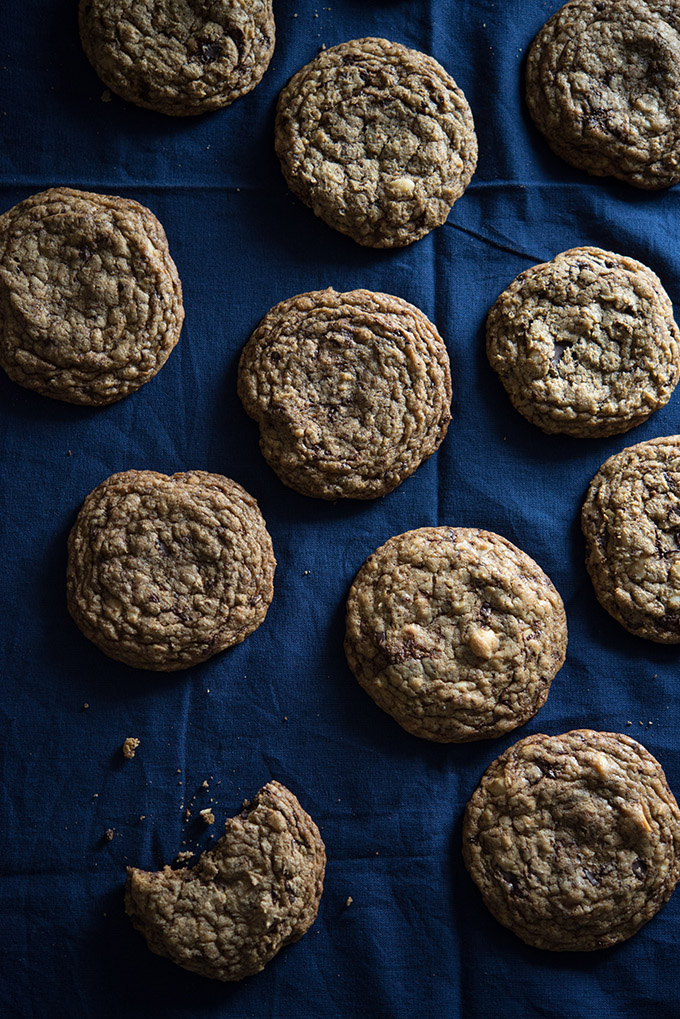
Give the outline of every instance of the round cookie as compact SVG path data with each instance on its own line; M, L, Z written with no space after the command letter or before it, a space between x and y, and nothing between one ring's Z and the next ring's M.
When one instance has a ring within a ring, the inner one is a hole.
M680 525L680 436L675 435L646 441L624 449L607 460L592 480L582 511L582 527L586 542L586 565L599 601L614 618L633 634L660 643L680 643L680 548L678 544Z
M79 19L81 40L86 55L105 85L127 101L171 116L186 116L204 113L228 105L257 86L268 66L275 46L275 26L271 0L213 0L208 4L187 0L80 0Z
M477 159L477 144L472 115L465 97L452 78L433 57L381 38L360 38L323 51L293 76L281 93L276 113L275 146L289 189L330 226L368 247L387 248L409 245L445 221L454 202L462 195L474 172Z
M492 367L499 375L516 410L548 433L563 433L577 437L606 436L623 432L637 425L669 400L680 374L680 333L674 320L672 304L656 274L634 259L592 247L581 247L562 252L551 261L526 270L498 297L487 318L487 354Z
M345 650L349 666L362 687L378 705L411 734L439 742L464 742L499 736L526 722L544 705L553 678L564 662L567 640L566 618L562 601L550 580L532 559L500 535L474 528L425 527L393 537L367 559L352 584L347 604Z
M325 848L316 824L303 809L295 796L276 781L269 782L237 816L226 821L226 834L201 856L194 868L172 869L168 866L155 873L128 867L124 906L134 925L144 936L150 950L197 974L222 981L235 981L259 972L284 946L300 939L315 920L324 883Z
M547 21L532 43L527 59L526 99L531 116L555 153L567 162L596 176L613 176L641 189L660 189L680 181L680 4L675 0L570 0Z
M75 404L100 405L111 403L137 390L160 370L179 338L184 317L181 286L163 228L151 211L133 200L58 187L29 197L0 216L0 363L12 380L41 394Z
M198 470L167 476L156 472L132 470L112 475L86 497L68 541L67 594L69 611L82 632L108 656L137 668L168 672L188 668L241 641L262 624L273 595L274 558L271 540L256 502L236 481Z
M285 484L305 495L326 499L351 498L370 499L391 491L437 449L445 436L450 419L451 386L450 367L446 346L430 321L417 308L394 296L362 290L340 293L330 289L299 295L280 303L268 312L245 346L239 364L238 392L246 410L260 425L260 446L267 461Z
M466 866L493 916L531 946L554 951L589 951L609 947L632 936L667 902L680 876L680 811L659 763L643 746L625 735L583 729L556 736L532 735L516 743L489 766L466 808L463 827L463 854Z

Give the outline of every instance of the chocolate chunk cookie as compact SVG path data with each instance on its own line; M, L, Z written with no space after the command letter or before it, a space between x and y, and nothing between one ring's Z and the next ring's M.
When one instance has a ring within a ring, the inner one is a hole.
M198 470L169 476L151 471L127 471L111 476L87 496L69 538L67 578L68 610L84 634L110 657L137 668L170 671L188 668L241 641L262 624L273 595L274 556L270 537L255 500L236 481Z
M112 91L136 105L174 116L187 116L202 113L226 106L255 87L268 67L275 45L275 26L271 0L211 0L210 4L196 0L80 0L79 17L81 39L86 55L102 80Z
M492 915L531 946L556 951L588 951L609 947L634 935L667 902L680 876L680 811L658 761L641 745L625 735L583 729L556 736L532 735L515 744L490 765L466 808L463 830L463 855L467 867Z
M391 538L366 561L352 584L347 604L345 650L349 666L365 691L409 733L438 742L463 742L499 736L526 722L544 705L553 678L564 662L567 640L566 619L563 604L551 581L528 555L497 534L473 528L426 527Z
M591 482L582 512L582 527L586 542L586 564L598 598L605 609L632 634L660 643L680 643L680 435L652 439L627 448L606 461Z
M178 340L184 317L181 285L162 226L150 210L132 200L59 187L29 197L0 216L0 363L13 381L47 396L77 404L99 405L111 403L137 390L160 370Z
M451 385L450 366L445 344L430 321L417 308L394 296L361 290L341 294L330 289L299 295L281 303L269 311L244 348L239 365L238 392L246 410L260 425L260 446L267 461L283 482L304 495L326 499L349 498L371 499L391 491L437 449L446 434L450 418Z
M445 221L451 208L468 185L476 167L477 144L472 115L464 95L446 71L432 57L381 38L356 39L325 50L293 76L279 97L276 119L276 149L288 187L326 223L365 246L387 248L408 245Z
M221 981L235 981L259 972L286 945L299 940L315 920L322 892L326 858L324 845L317 827L291 792L274 780L266 785L239 815L226 821L226 834L189 869L174 870L167 866L155 873L128 867L125 900L126 911L152 951L193 972Z
M498 298L487 319L487 352L491 365L498 373L517 411L548 433L560 432L579 437L613 435L636 426L669 400L680 374L680 333L674 320L671 302L656 274L634 259L592 247L573 248L523 272Z
M680 181L680 3L673 0L572 0L550 17L533 42L527 59L526 98L532 118L558 156L593 175L610 175L642 189L660 189Z

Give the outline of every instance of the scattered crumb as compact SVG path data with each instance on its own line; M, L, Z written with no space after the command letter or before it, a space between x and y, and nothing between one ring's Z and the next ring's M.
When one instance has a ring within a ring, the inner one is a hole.
M345 904L347 908L348 907L352 904L354 900L353 900L352 896L348 896L348 897Z
M631 726L632 725L632 721L627 721L626 724L627 726Z
M87 709L89 708L89 704L90 703L86 702L84 703L83 704L83 709Z
M140 822L144 820L146 817L147 816L143 814L139 816L139 820Z
M176 770L176 774L181 774L181 768L179 768Z
M215 820L214 814L210 808L205 808L199 812L201 818L206 825L210 825L214 824Z
M101 96L101 101L107 103L112 101L112 94L109 89L105 89Z
M105 837L106 841L112 841L114 837L114 832L115 830L111 828L108 828L105 833Z
M194 855L192 851L187 850L183 850L178 853L176 859L177 863L184 863L191 859Z
M92 797L94 799L99 797L99 795L98 793L94 793Z
M283 716L283 721L288 721L288 716Z
M123 741L122 750L123 755L126 759L130 759L134 758L137 749L140 745L140 739L133 737L128 737Z
M209 784L207 780L204 780L202 784L202 788L208 789L209 788Z
M68 450L66 455L68 456L72 456L73 455L71 450Z
M302 576L306 576L310 575L310 571L308 570L304 570Z
M185 811L185 813L184 818L185 816L185 821L188 821L190 819L191 815L191 811L187 808Z

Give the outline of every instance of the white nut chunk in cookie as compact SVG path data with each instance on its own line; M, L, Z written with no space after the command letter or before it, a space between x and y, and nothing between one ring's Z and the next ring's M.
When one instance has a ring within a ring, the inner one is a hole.
M226 834L190 868L174 869L168 866L155 873L128 867L124 906L134 925L144 936L151 951L205 977L232 982L259 972L283 947L301 938L316 918L323 887L326 857L319 829L290 791L274 781L267 784L241 813L225 822Z

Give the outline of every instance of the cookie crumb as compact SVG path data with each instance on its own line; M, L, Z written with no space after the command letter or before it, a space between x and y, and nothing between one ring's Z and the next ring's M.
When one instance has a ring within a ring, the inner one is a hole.
M204 780L202 783L202 788L208 789L209 788L209 784L207 780Z
M84 710L88 709L90 705L89 704L88 702L84 702L82 706Z
M113 840L115 831L113 828L108 828L110 829L107 829L104 836L106 841L109 842Z
M193 854L192 851L186 850L178 852L176 858L176 862L181 864L185 863L192 858Z
M139 816L139 820L140 822L144 820L146 817L147 816L143 814Z
M627 727L632 725L632 720L631 722L630 720L626 722Z
M133 737L127 737L124 741L122 747L123 756L127 759L131 759L135 757L136 751L140 744L140 739Z
M205 808L199 812L200 816L202 820L206 825L210 825L214 824L215 820L214 814L210 808Z
M348 907L352 904L354 900L353 900L352 896L348 896L348 897L345 904L347 908Z
M105 89L101 95L101 102L108 103L112 101L112 94L109 89Z

